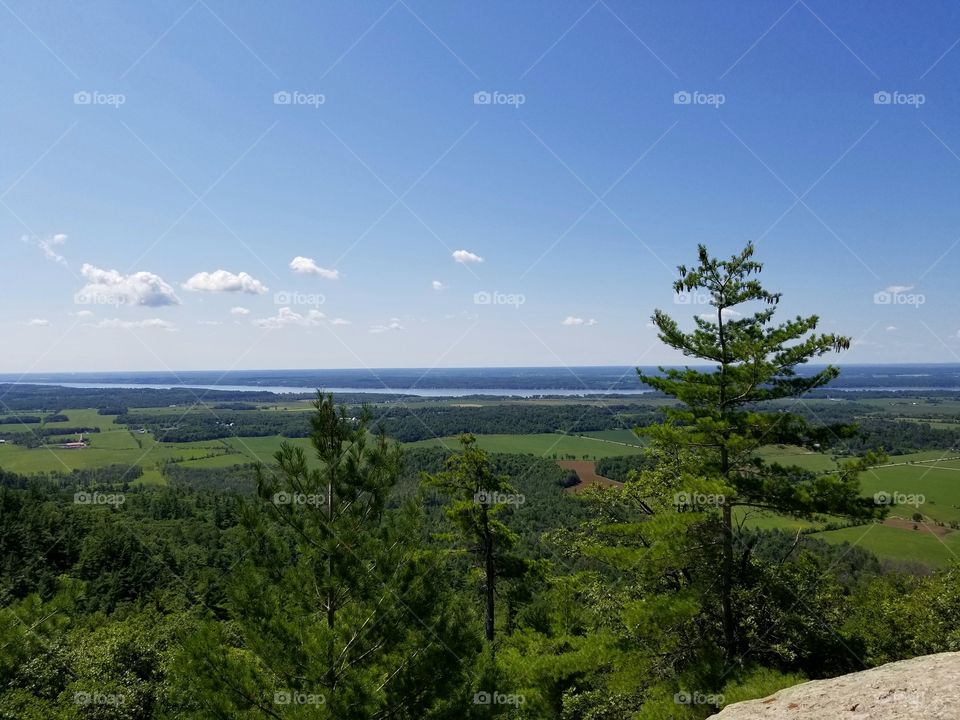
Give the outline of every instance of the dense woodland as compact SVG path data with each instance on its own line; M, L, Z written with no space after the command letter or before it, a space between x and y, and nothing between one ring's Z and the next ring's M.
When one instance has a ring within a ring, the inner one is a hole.
M836 675L916 655L960 648L960 568L929 572L883 563L861 548L828 544L802 533L744 527L736 518L757 507L802 520L824 515L868 524L888 511L860 494L859 475L889 452L952 440L953 429L889 421L857 403L812 415L789 401L828 386L838 372L833 366L801 377L795 367L849 346L847 337L816 333L816 316L772 324L779 296L762 288L751 248L723 262L701 250L696 267L681 267L676 290L710 292L717 314L688 331L659 310L653 317L662 341L714 367L674 369L640 379L674 401L662 409L632 404L590 411L571 405L367 410L320 393L310 412L253 411L230 406L177 419L147 410L125 411L122 421L180 441L240 434L309 437L310 450L284 442L270 464L210 469L170 463L161 468L166 485L139 485L139 469L120 466L28 477L0 470L0 718L36 720L51 718L542 718L558 720L703 719L722 706L807 679ZM573 432L635 426L647 451L598 462L597 470L624 485L571 495L568 473L546 458L484 453L468 432ZM841 460L835 471L821 472L763 462L756 449L772 443L827 450ZM395 439L420 438L419 424L437 436L464 432L456 450L404 448ZM40 403L15 409L19 414L63 409L44 393ZM762 307L753 315L724 312L747 301ZM127 407L130 397L104 397L102 407Z

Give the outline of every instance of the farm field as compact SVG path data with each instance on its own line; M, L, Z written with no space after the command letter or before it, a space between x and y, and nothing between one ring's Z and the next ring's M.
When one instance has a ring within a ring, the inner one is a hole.
M884 558L922 563L934 567L944 567L954 561L960 561L960 530L950 529L949 523L960 523L960 459L943 459L956 457L957 453L944 451L926 451L889 457L887 463L864 472L860 477L862 495L871 498L880 493L889 498L899 500L901 504L891 506L886 522L813 533L814 537L837 543L846 542L860 546ZM741 512L736 513L747 527L763 529L781 529L793 532L823 527L823 523L764 512ZM799 448L766 447L761 452L768 460L775 459L784 464L795 464L815 470L829 470L833 465L831 458L823 454L807 453ZM912 518L917 511L925 518L915 531Z
M807 470L818 471L828 471L837 468L836 462L828 455L822 453L812 452L803 448L783 445L761 447L757 454L770 463L774 462L787 466L797 466Z
M960 559L960 532L954 531L941 536L919 530L905 529L877 523L817 533L812 536L833 543L848 542L852 545L864 548L883 558L922 563L937 568L944 568Z
M633 445L618 444L613 442L604 442L597 438L551 433L541 433L526 435L499 434L477 435L477 443L480 448L489 452L512 453L528 453L555 459L597 459L603 457L637 454L641 448ZM446 437L404 444L409 447L443 447L454 449L458 446L457 437Z
M216 440L182 443L169 443L157 442L151 433L139 433L113 422L115 416L99 415L95 409L68 409L63 411L69 420L47 423L46 427L96 427L101 431L85 435L89 447L78 449L65 449L58 447L60 439L45 446L29 448L11 443L0 444L0 467L10 471L27 474L47 472L64 472L102 467L115 464L141 466L145 474L136 482L145 483L163 483L159 468L165 462L177 462L222 467L251 462L258 456L267 461L279 445L280 438L259 438Z
M575 471L580 480L579 484L567 488L567 491L575 494L586 490L592 486L597 485L604 487L620 485L616 482L597 474L594 461L576 460L563 460L556 463L562 468Z
M633 446L639 448L645 447L644 442L631 430L624 429L620 430L609 430L585 432L580 434L583 438L593 438L603 441Z

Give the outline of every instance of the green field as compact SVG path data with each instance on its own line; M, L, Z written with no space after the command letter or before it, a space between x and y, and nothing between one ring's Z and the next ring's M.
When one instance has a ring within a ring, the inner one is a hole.
M767 462L780 464L786 466L795 466L814 471L828 471L836 468L836 463L830 456L797 447L782 445L766 446L760 449L758 453Z
M594 459L639 453L641 448L635 445L620 444L595 437L585 437L552 433L525 435L498 434L478 435L477 440L479 447L489 452L530 454L557 459ZM454 449L458 447L458 441L453 436L404 444L409 447L443 447Z
M907 521L912 528L913 513L920 512L928 526L960 522L960 459L942 459L956 457L956 453L941 451L925 451L907 455L891 456L886 463L860 474L861 492L866 498L882 493L891 498L897 496L902 504L891 506L887 517ZM812 536L832 542L850 542L873 552L881 557L922 563L935 567L943 567L960 558L960 531L947 530L945 534L936 536L926 532L873 523L866 525L816 533ZM770 447L760 453L767 459L815 469L829 469L832 460L825 455L805 454L796 448ZM816 523L765 513L750 513L745 525L765 529L784 529L792 531L803 528L823 527Z
M252 453L242 453L228 441L211 440L192 443L158 443L150 433L133 432L125 426L113 423L114 416L99 415L95 409L69 409L62 412L69 417L67 421L48 423L48 427L82 426L99 428L100 432L85 435L89 447L78 449L64 449L59 447L60 437L49 445L35 448L28 448L11 443L0 444L0 467L15 472L28 474L44 472L66 472L76 469L89 469L113 464L138 465L144 469L144 476L139 482L163 482L158 467L168 461L193 463L213 460L227 466L251 461ZM262 448L265 460L279 445L279 438L255 438L250 441L270 440L274 443L269 453Z
M896 528L875 523L819 533L812 536L834 543L848 542L852 545L864 548L881 557L916 562L939 568L945 567L960 559L960 532L954 532L942 537L937 537L929 533Z
M644 442L631 430L619 429L617 430L612 430L594 431L582 433L581 436L587 438L594 438L603 441L631 446L639 448L645 447Z

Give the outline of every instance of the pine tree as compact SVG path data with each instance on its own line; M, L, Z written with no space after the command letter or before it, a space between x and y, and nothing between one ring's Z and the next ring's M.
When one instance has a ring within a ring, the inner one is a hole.
M799 397L832 381L840 371L829 365L812 373L798 374L798 368L811 360L849 348L850 339L840 335L815 333L820 318L814 315L773 323L781 294L768 292L756 278L763 266L752 259L754 251L752 244L728 260L713 259L703 245L699 246L697 266L681 266L673 289L678 293L707 293L711 311L694 317L694 328L689 332L659 308L652 317L661 341L688 357L713 365L711 369L692 367L660 369L660 375L639 374L643 383L680 401L680 405L667 409L667 421L644 431L662 451L693 451L704 482L716 484L716 493L677 494L681 510L712 504L719 511L721 529L719 579L724 648L729 659L738 651L737 622L732 600L736 557L734 515L736 507L760 508L797 516L825 513L865 517L876 511L859 493L858 475L874 458L846 464L830 475L764 462L757 452L763 445L783 443L814 447L838 434L849 434L851 428L815 428L793 413L763 411L764 403Z
M198 637L188 639L185 660L205 717L426 718L454 716L465 700L469 667L479 645L468 621L467 603L453 595L443 556L426 547L421 504L412 499L397 509L387 503L402 470L398 446L369 430L369 412L353 419L328 396L318 395L312 420L313 461L300 448L284 442L272 468L258 467L257 501L245 507L242 564L233 574L228 588L227 623L209 623Z
M495 619L496 585L498 575L509 567L509 574L516 576L518 559L512 557L509 553L517 538L498 517L511 501L519 497L506 477L495 472L487 454L476 446L476 438L470 434L460 435L460 451L450 456L446 462L447 469L435 475L423 474L423 480L426 485L435 487L450 498L450 504L445 509L445 513L457 530L461 541L480 564L483 577L484 597L485 637L491 650L495 639Z

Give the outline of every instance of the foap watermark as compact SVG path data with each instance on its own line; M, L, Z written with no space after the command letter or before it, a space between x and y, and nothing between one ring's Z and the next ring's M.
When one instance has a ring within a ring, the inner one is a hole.
M703 705L722 706L725 701L724 694L703 693L699 691L681 691L674 694L674 702L679 705Z
M726 503L725 495L721 494L694 492L685 492L674 493L673 504L678 507L687 507L720 506Z
M917 109L926 102L926 96L922 93L907 93L895 90L893 91L878 91L874 93L873 99L874 105L901 105L910 106Z
M117 507L125 503L125 495L121 493L102 493L97 491L91 492L80 491L74 494L74 503L86 505L107 505Z
M726 103L726 96L721 93L707 93L696 90L692 91L681 90L674 93L672 102L676 105L700 105L713 107L716 109Z
M525 696L521 694L509 694L496 691L491 692L485 691L480 691L474 694L473 704L478 705L507 705L518 706L525 703Z
M98 305L118 307L127 304L127 298L122 295L97 293L95 292L85 292L81 291L74 294L73 298L74 304L81 305Z
M273 298L274 304L287 307L294 306L301 306L318 307L325 304L325 295L317 293L306 293L294 291L279 291L274 294Z
M272 502L277 505L310 505L315 507L322 506L326 503L326 497L318 494L290 493L291 492L281 491L272 495Z
M121 693L104 693L96 692L78 691L73 693L73 701L75 705L82 706L99 705L117 707L126 704L126 696Z
M680 305L707 305L711 304L712 298L709 293L701 292L683 292L674 294L674 303Z
M504 105L518 108L526 102L526 96L521 93L506 93L498 91L478 91L473 94L473 103L476 105Z
M514 293L506 293L498 291L479 291L474 293L473 300L474 304L479 305L499 305L512 306L518 308L526 302L526 298L524 294Z
M918 308L926 302L925 295L918 293L909 292L914 286L889 286L884 290L874 293L873 298L874 304L881 305L896 305L913 306Z
M118 108L126 103L126 96L121 93L108 93L95 90L92 91L84 90L73 93L73 104L78 105L110 106Z
M308 106L316 109L326 103L326 96L321 93L308 93L296 90L290 91L284 90L273 93L273 104L278 105Z
M925 504L925 496L922 494L907 494L896 492L879 491L873 497L875 505L882 506L910 506L917 508L921 505Z
M291 690L281 690L274 693L274 703L284 705L326 705L325 695L318 693L308 693Z
M475 493L474 498L475 503L483 505L519 505L525 503L525 496L522 494L483 490Z

